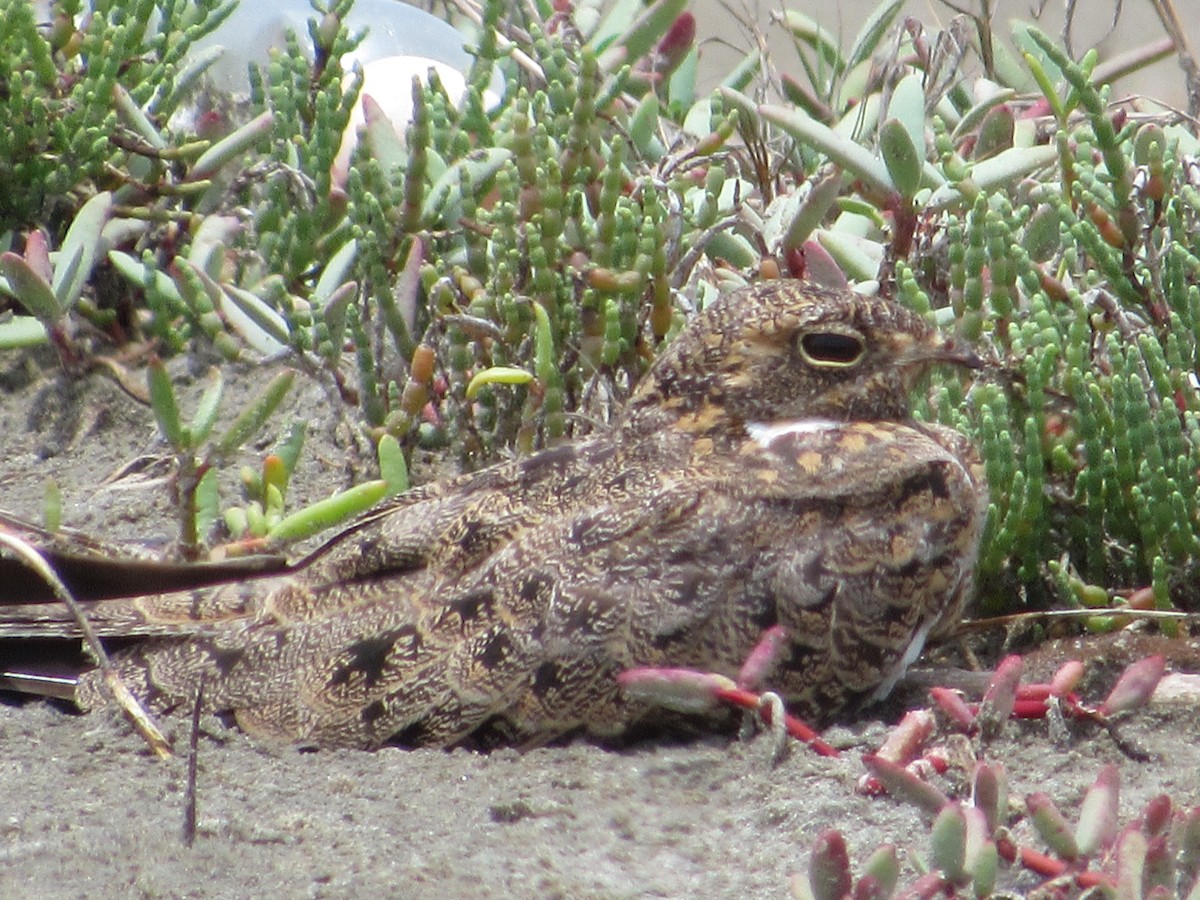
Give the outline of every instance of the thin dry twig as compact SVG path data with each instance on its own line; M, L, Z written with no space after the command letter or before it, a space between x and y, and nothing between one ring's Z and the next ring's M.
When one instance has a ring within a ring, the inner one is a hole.
M1168 35L1110 57L1098 64L1093 71L1094 81L1098 84L1113 82L1127 75L1160 61L1170 55L1175 49L1174 41Z
M547 83L544 72L539 64L504 34L497 34L497 41L499 48L503 51L510 54L516 63L537 83L543 85ZM457 10L478 27L483 26L483 17L479 4L471 0L450 0Z
M988 630L1026 622L1033 622L1048 619L1081 619L1099 616L1117 616L1135 619L1181 621L1200 623L1200 613L1193 613L1177 610L1151 610L1122 607L1091 607L1078 609L1060 609L1023 612L960 622L955 634Z
M196 838L197 809L198 747L204 688L204 680L202 676L196 692L191 721L184 800L184 817L182 835L184 846L192 847Z
M1189 44L1173 0L1151 0L1161 23L1173 42L1180 66L1184 73L1188 103L1188 112L1193 118L1200 117L1200 66Z

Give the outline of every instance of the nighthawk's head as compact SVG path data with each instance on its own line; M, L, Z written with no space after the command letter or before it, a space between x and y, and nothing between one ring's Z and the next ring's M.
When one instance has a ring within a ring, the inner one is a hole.
M922 317L893 302L842 291L823 290L798 281L769 281L726 295L697 315L658 359L631 399L630 414L653 407L707 419L769 422L816 416L840 421L895 419L908 416L910 394L919 378L939 361L974 367L980 364L973 352L938 334Z

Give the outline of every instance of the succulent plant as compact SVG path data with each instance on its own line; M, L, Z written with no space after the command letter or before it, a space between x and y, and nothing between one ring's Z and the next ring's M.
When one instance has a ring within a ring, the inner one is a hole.
M1073 823L1045 792L1033 791L1019 801L1009 801L1009 780L1003 765L985 759L983 742L955 749L930 743L937 733L937 717L919 709L908 713L877 752L862 758L868 772L859 789L874 795L887 794L920 810L929 823L929 854L910 854L917 876L902 887L897 845L885 844L874 851L855 878L845 837L837 829L824 829L814 841L808 871L791 879L792 896L800 898L976 896L1001 898L1018 886L1028 896L1076 896L1082 891L1096 891L1095 896L1144 897L1200 896L1200 808L1186 809L1164 794L1153 798L1138 817L1123 826L1119 814L1119 769L1113 764L1102 766L1079 806ZM1084 666L1075 659L1065 664L1049 683L1020 685L1021 659L1012 656L998 667L981 704L970 710L956 693L940 688L931 692L946 728L975 733L986 716L1036 718L1068 714L1108 721L1145 707L1164 672L1162 657L1150 657L1128 665L1103 702L1091 707L1073 692ZM926 773L947 773L953 759L961 767L969 761L964 799L955 799L926 779ZM1045 851L1029 843L1031 838L1040 841Z
M961 45L961 30L930 34L911 21L898 33L886 30L900 4L884 3L845 56L814 23L793 14L785 21L813 59L806 88L785 81L785 93L796 105L758 104L742 93L722 92L780 159L774 168L795 178L794 201L779 199L767 213L766 246L791 272L838 283L879 281L920 309L992 350L996 373L964 396L955 383L937 387L922 411L978 436L994 496L980 565L986 609L1010 608L1015 595L1035 603L1121 602L1125 596L1147 597L1160 607L1195 604L1190 575L1200 533L1200 511L1195 500L1198 394L1187 375L1196 362L1194 209L1187 156L1197 148L1195 137L1163 120L1136 124L1095 79L1095 53L1076 63L1032 25L1017 25L1013 35L1024 61L993 59L995 81L950 75L944 48ZM890 64L872 69L866 60L890 47Z

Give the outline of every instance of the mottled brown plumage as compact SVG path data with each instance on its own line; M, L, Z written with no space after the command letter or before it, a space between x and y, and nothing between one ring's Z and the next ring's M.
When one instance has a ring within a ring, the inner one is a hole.
M911 419L907 400L919 376L939 361L973 366L975 356L934 333L921 318L888 301L772 281L726 296L698 315L659 358L611 429L588 439L412 491L343 532L309 558L276 574L200 590L91 603L91 616L101 634L145 637L118 653L118 666L134 692L159 709L190 704L203 677L206 705L231 712L250 733L320 746L453 745L483 733L518 742L541 741L582 728L600 735L617 734L649 711L620 693L614 676L633 666L683 666L734 674L766 626L784 625L791 645L769 681L800 715L819 721L886 690L931 634L955 623L971 586L984 509L983 475L975 450L960 433ZM69 633L63 612L53 605L0 608L0 634ZM100 679L84 675L76 697L85 708L106 700Z

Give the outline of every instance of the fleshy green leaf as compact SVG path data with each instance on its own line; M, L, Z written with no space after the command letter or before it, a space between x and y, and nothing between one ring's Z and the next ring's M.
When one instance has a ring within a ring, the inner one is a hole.
M388 496L393 496L407 490L409 486L409 477L407 465L403 451L397 439L392 434L386 434L379 440L378 451L378 458L381 476L388 485Z
M870 59L875 53L881 41L888 33L894 21L904 5L904 0L885 0L868 15L856 37L847 56L847 66L852 68Z
M204 152L196 161L188 175L190 181L199 181L209 178L225 165L231 162L265 138L270 135L274 122L274 114L269 110L257 116L228 135Z
M65 312L71 308L79 298L93 268L103 229L111 214L113 204L111 192L101 192L92 197L80 208L65 236L59 253L52 285L60 309Z
M43 322L34 316L14 316L10 319L0 323L0 351L25 347L40 346L49 342L49 335Z
M39 276L24 258L13 252L0 253L0 271L7 281L9 291L41 322L53 324L60 318L62 311L54 292L49 284Z
M922 162L906 128L899 120L892 118L884 123L880 131L880 149L888 172L899 193L907 199L911 199L920 187L922 171Z
M213 429L223 396L224 383L220 368L214 367L210 370L209 379L209 384L204 391L192 419L190 429L192 441L198 445L207 439Z
M190 442L187 439L173 385L164 364L157 357L152 359L147 369L147 377L151 406L160 429L169 444L176 451L184 450Z
M328 528L336 526L365 512L389 494L389 483L381 479L360 484L284 517L265 532L271 542L284 543L304 539Z
M813 119L806 114L789 108L767 104L757 107L762 118L777 125L802 144L816 149L850 173L881 193L889 193L896 188L884 164L861 145L839 135L827 126Z
M233 422L214 450L217 459L227 459L259 430L283 400L292 385L296 374L294 370L286 370L273 378L264 389Z
M518 385L531 383L535 377L532 373L524 369L506 366L494 366L477 372L471 379L464 394L468 400L474 399L483 387L494 384Z

